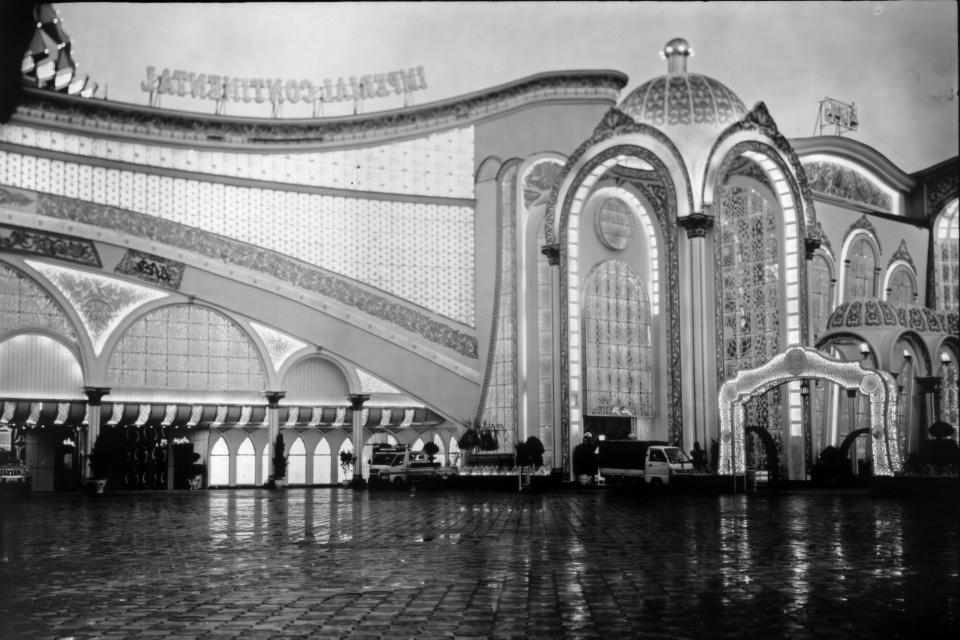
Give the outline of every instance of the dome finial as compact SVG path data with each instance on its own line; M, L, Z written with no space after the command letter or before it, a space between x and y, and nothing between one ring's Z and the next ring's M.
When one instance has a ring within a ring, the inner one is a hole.
M661 57L667 60L668 64L668 73L673 73L677 72L686 73L687 69L686 65L688 56L692 56L694 53L688 42L683 38L674 38L667 43L661 53Z

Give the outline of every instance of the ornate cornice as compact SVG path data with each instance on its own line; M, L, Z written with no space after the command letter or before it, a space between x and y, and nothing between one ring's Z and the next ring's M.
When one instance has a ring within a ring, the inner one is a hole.
M882 254L882 249L876 230L868 218L864 214L850 226L845 233L842 241L841 246L845 245L849 237L856 231L862 229L868 232L872 237L876 243L879 250Z
M769 139L775 148L787 158L798 182L796 186L798 192L803 198L804 217L810 227L816 220L815 209L813 203L812 193L809 187L805 171L796 152L788 139L781 133L763 101L757 103L743 119L727 128L718 138L714 144L708 157L712 158L719 147L729 137L743 131L757 131ZM722 180L725 173L717 173Z
M76 97L25 87L20 104L12 119L17 122L78 131L94 131L115 136L162 141L166 144L228 148L297 148L325 148L422 135L426 132L467 125L537 103L548 103L556 100L615 103L628 78L618 71L558 71L538 74L493 88L421 106L378 112L367 115L309 119L280 119L215 116Z
M917 269L907 247L905 239L902 239L900 244L897 249L891 257L888 263L888 269L894 262L901 261L906 262L912 270L915 276L917 275Z

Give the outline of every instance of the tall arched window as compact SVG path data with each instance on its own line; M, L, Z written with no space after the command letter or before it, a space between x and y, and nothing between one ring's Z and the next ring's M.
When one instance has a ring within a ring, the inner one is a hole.
M942 377L940 402L941 410L941 419L954 427L954 440L960 439L960 405L958 401L960 394L958 387L958 368L955 359L948 353L944 352L941 356L943 367L941 373Z
M960 307L960 232L958 224L958 199L953 199L939 216L935 225L934 252L935 304L937 309L951 311L957 311Z
M722 288L720 293L722 314L723 379L732 379L739 371L763 365L780 350L783 308L780 281L781 276L779 231L770 204L763 194L751 187L729 185L723 189L719 219L720 232L717 236ZM783 428L783 401L781 387L776 388L745 403L746 425L767 428L779 446ZM757 446L753 452L755 465L766 465L763 449Z
M584 374L585 413L592 415L630 415L636 417L649 417L653 414L651 334L650 329L650 306L646 291L639 277L628 264L618 261L607 261L597 267L585 289L583 340L585 369Z
M247 436L238 448L236 460L236 485L243 486L254 486L256 483L256 454L254 446L250 438Z
M211 449L210 457L209 486L229 486L229 450L227 445L225 439L221 437L216 441Z
M330 484L333 480L331 473L331 452L329 444L325 438L321 438L314 451L313 456L313 484Z
M340 448L336 459L337 469L337 485L352 479L354 470L351 468L348 473L340 464L340 453L347 451L354 452L353 444L350 438L345 439Z
M914 304L916 300L916 281L914 275L907 266L902 265L898 265L891 274L888 282L887 301L893 305L899 307L905 307Z
M289 449L288 455L287 478L288 484L294 484L301 485L306 483L306 449L302 438L298 437L292 444Z
M815 340L824 333L829 316L833 309L832 300L832 270L825 256L817 252L809 263L808 281L811 303L811 323Z
M860 235L852 241L846 258L847 268L844 287L844 300L849 300L856 297L875 297L876 288L875 284L877 257L872 245L866 237Z

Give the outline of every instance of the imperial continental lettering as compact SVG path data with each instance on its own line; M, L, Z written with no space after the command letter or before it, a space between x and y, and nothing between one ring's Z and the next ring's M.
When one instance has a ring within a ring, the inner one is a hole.
M384 97L409 93L427 88L423 66L384 73L326 79L316 82L308 80L257 78L241 78L215 74L190 72L165 68L158 74L155 67L149 65L146 69L146 79L141 82L141 89L151 93L192 97L217 101L250 102L261 103L267 101L276 103L289 102L336 102Z

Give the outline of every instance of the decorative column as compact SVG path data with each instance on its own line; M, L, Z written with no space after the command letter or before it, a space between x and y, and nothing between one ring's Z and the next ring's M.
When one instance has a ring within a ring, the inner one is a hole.
M692 366L688 376L692 377L690 405L693 409L692 428L694 437L706 451L711 451L708 432L710 416L715 414L707 403L716 402L717 389L708 384L708 372L716 369L716 363L707 354L706 332L716 330L707 315L712 306L708 298L708 291L713 291L713 284L709 279L706 268L706 234L714 225L714 216L699 212L678 219L678 223L687 233L689 252L689 278L691 310L688 338L690 358L686 361ZM686 443L680 442L679 446L686 448ZM712 460L712 464L716 465L718 461Z
M88 424L85 442L83 444L83 458L81 462L82 472L82 478L84 482L91 479L91 472L87 463L91 452L99 436L101 421L101 405L102 397L110 393L110 388L106 387L87 386L83 389L87 397L87 414Z
M354 456L352 487L359 488L363 487L362 468L362 462L361 458L363 446L363 434L362 411L364 403L370 398L370 394L349 394L347 399L351 402L352 417Z
M573 481L573 475L570 454L570 445L568 435L568 425L557 424L562 414L561 410L562 394L560 359L560 329L563 313L559 307L560 295L560 245L556 243L543 246L540 251L547 259L550 267L551 303L551 367L552 389L551 405L553 428L551 447L552 447L552 471L560 471L564 480Z
M285 392L281 391L267 391L263 393L268 402L267 409L268 431L268 440L266 449L268 454L269 464L272 472L273 457L274 453L274 444L279 431L279 401L285 397ZM262 468L262 464L257 459L256 464L258 468ZM267 482L267 479L262 479L262 483Z
M804 457L804 474L806 479L810 480L814 462L812 431L813 425L809 381L805 379L801 384ZM813 347L815 343L812 303L812 297L810 291L809 265L822 243L822 239L818 236L807 236L805 240L805 252L807 271L807 290L805 294L807 321L807 328L806 345ZM815 231L820 231L818 226Z

